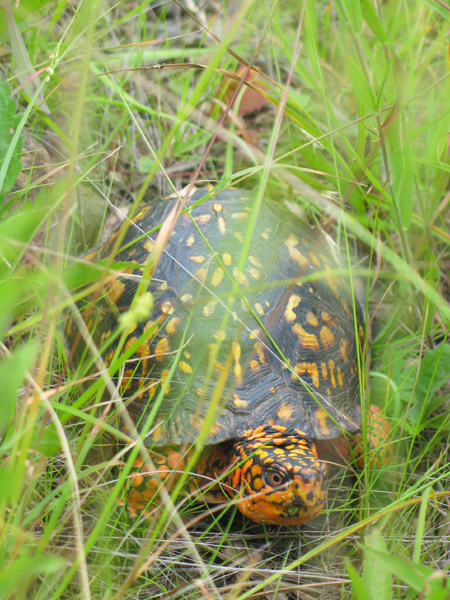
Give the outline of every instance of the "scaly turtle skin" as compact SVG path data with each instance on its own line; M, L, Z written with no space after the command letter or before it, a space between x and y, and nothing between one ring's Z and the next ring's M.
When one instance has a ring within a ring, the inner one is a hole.
M153 463L135 462L126 505L132 518L144 511L170 473L183 471L190 455L189 447L206 427L209 434L189 487L193 493L207 481L211 488L206 498L218 502L235 497L242 513L257 522L293 526L310 520L320 513L326 500L326 464L318 459L316 446L324 457L362 460L360 380L364 341L364 317L358 301L352 297L349 279L342 274L331 243L278 203L266 199L258 209L249 192L233 189L208 197L209 189L201 188L187 201L187 211L181 215L147 286L155 301L151 314L128 331L121 352L126 361L118 386L134 422L144 433ZM175 198L150 202L133 220L114 259L131 267L105 280L105 294L95 310L89 301L82 313L107 365L113 361L120 338L120 316L129 311L155 244L157 232L147 233L163 223L176 203ZM368 409L368 447L376 451L370 466L383 465L391 453L387 439L390 427L376 407ZM121 228L90 259L109 258ZM76 338L74 323L67 326L69 341ZM250 228L255 211L259 210L254 232Z

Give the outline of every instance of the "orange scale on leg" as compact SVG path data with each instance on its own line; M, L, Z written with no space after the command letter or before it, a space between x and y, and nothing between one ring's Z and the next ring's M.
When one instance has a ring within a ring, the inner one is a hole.
M165 465L158 467L158 469L157 470L161 479L165 479L170 473L170 469Z
M150 463L146 463L142 466L141 473L145 476L154 473L154 466Z
M139 487L142 483L144 479L145 478L141 475L135 475L131 481L131 486L134 487Z
M146 481L145 485L147 489L153 492L156 490L159 484L159 482L154 478L147 478Z
M182 456L179 452L173 451L168 457L167 462L169 466L173 469L180 469L180 470L184 469L184 462Z
M135 489L132 489L128 494L128 501L136 507L136 504L143 501L143 497L141 492Z
M146 498L148 500L153 500L155 497L155 490L152 490L148 489L142 492L142 493L145 499Z
M133 519L137 519L137 512L134 507L130 504L126 504L126 509L130 518Z
M162 465L166 464L166 457L158 454L154 456L153 460L155 464Z
M133 463L133 468L140 468L142 466L143 462L143 461L142 457L138 456Z

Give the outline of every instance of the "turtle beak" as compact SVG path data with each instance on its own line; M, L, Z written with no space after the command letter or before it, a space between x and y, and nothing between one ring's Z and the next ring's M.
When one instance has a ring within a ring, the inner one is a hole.
M315 472L317 473L305 473L297 474L294 478L293 483L295 494L292 500L291 508L294 509L294 506L297 510L301 507L314 511L320 507L320 511L322 509L327 497L328 486L325 482L323 473Z

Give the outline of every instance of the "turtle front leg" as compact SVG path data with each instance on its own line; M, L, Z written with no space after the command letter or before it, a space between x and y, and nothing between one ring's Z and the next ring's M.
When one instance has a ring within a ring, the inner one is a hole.
M349 441L356 464L362 469L367 461L372 469L382 468L388 463L393 454L393 448L390 439L391 426L389 421L383 415L379 407L374 405L370 405L367 415L367 428L366 426L367 440L366 446L369 455L367 460L364 455L364 444L362 432Z
M392 445L389 440L391 428L389 421L383 416L380 409L374 405L370 405L367 414L367 423L366 428L367 440L366 447L369 455L367 460L364 455L364 448L363 435L362 431L354 436L342 436L337 438L317 441L317 446L320 458L328 462L333 463L337 461L347 463L355 463L361 470L368 460L370 467L374 469L381 468L386 465L392 456L393 452Z
M160 448L159 447L157 452L150 452L151 462L145 463L140 456L134 462L129 475L129 489L123 502L129 518L135 519L141 516L149 516L148 506L150 502L155 499L162 484L168 484L173 485L178 477L183 474L188 460L188 455L183 455L180 448L175 446L165 446Z

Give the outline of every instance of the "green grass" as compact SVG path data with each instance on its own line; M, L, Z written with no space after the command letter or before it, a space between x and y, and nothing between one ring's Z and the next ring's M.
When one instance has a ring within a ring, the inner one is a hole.
M31 75L26 58L40 74L40 87L27 85L13 96L19 115L0 113L0 188L6 194L0 225L0 597L17 599L102 598L351 598L381 600L396 598L439 600L450 596L441 574L449 569L449 344L449 176L450 80L449 41L450 9L435 0L352 0L189 4L189 11L174 2L125 1L55 2L23 0L8 21L0 8L0 70L13 90ZM383 472L340 470L333 475L328 508L320 518L295 530L269 528L245 521L233 508L201 518L209 509L180 497L166 498L150 524L129 524L116 507L127 473L116 466L139 452L139 443L127 454L116 415L101 401L112 380L107 372L93 379L87 371L69 369L62 326L78 301L94 290L101 271L77 260L83 251L104 239L121 219L119 209L131 216L143 199L166 196L188 184L194 175L221 188L238 185L287 203L329 232L342 249L344 265L359 275L367 292L367 312L372 321L371 401L382 407L393 423L394 459ZM239 67L237 56L260 69L267 99L265 109L240 119L237 110L218 127L227 100L218 84ZM29 150L18 187L11 189L22 126L34 140L42 140L50 155L44 168Z

